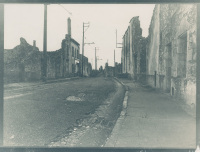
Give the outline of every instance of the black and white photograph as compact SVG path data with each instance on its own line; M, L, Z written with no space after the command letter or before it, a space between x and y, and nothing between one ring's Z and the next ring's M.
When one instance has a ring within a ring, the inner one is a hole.
M168 3L81 3L48 2L36 3L0 3L0 148L10 147L13 151L18 148L46 148L50 149L69 148L85 148L109 149L184 149L188 152L200 152L200 30L200 3L180 3L176 2Z

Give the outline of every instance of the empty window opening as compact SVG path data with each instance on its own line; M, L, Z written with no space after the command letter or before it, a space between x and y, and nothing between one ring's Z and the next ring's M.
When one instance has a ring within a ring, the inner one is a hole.
M178 53L178 63L177 72L177 76L182 77L186 77L186 65L187 49L187 33L184 34L179 37Z

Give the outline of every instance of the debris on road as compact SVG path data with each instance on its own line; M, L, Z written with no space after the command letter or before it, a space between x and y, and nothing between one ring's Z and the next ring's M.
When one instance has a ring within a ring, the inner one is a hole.
M85 101L79 97L71 96L70 96L65 99L68 101L77 101L75 102L80 101Z

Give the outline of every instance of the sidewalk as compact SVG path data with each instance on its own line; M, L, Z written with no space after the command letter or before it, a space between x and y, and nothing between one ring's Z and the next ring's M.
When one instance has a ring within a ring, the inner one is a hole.
M179 102L177 102L167 95L156 91L148 87L142 86L139 84L129 80L124 79L120 79L128 88L128 94L127 107L122 111L121 115L116 124L109 139L108 139L104 147L117 147L152 148L195 148L196 134L195 128L196 126L195 122L195 118L183 110Z

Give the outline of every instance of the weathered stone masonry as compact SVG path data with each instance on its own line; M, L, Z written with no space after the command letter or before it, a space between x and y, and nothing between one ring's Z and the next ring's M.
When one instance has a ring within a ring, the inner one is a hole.
M179 97L189 104L195 103L196 89L196 4L161 4L155 6L154 12L149 30L149 40L147 48L147 82L151 85L155 87L160 88L167 92L171 92L171 95Z
M36 46L36 41L33 41L33 46L27 43L24 38L20 38L20 44L14 48L9 50L5 50L5 76L4 78L5 82L15 82L32 81L41 79L41 73L43 66L42 67L43 57L43 53L39 51L39 50ZM68 17L68 34L66 34L65 39L62 40L61 47L59 50L51 52L47 51L47 79L66 77L79 76L82 68L81 63L82 58L80 54L80 46L78 42L74 40L71 36L71 21ZM91 72L92 68L90 63L88 63L88 58L84 56L84 76L89 76Z
M146 39L142 37L142 30L140 27L140 23L138 15L137 17L133 17L130 21L130 23L123 37L122 51L121 56L122 69L122 73L128 73L131 78L137 79L141 79L144 75L146 72Z
M160 20L158 19L160 19L159 15L160 9L159 5L156 5L154 9L153 15L151 21L151 23L149 29L149 34L147 39L148 39L146 55L146 64L147 62L146 69L146 77L147 83L149 83L152 87L157 86L158 82L158 78L154 76L157 74L159 62L159 53L160 37L160 33L159 35L160 29L160 23L159 25ZM160 79L162 79L162 75L158 75L160 76Z
M4 71L4 81L7 82L11 82L28 81L40 79L41 75L41 53L37 47L36 46L32 46L29 44L28 44L24 38L20 38L20 45L17 46L12 49L4 51L4 62L5 66Z

